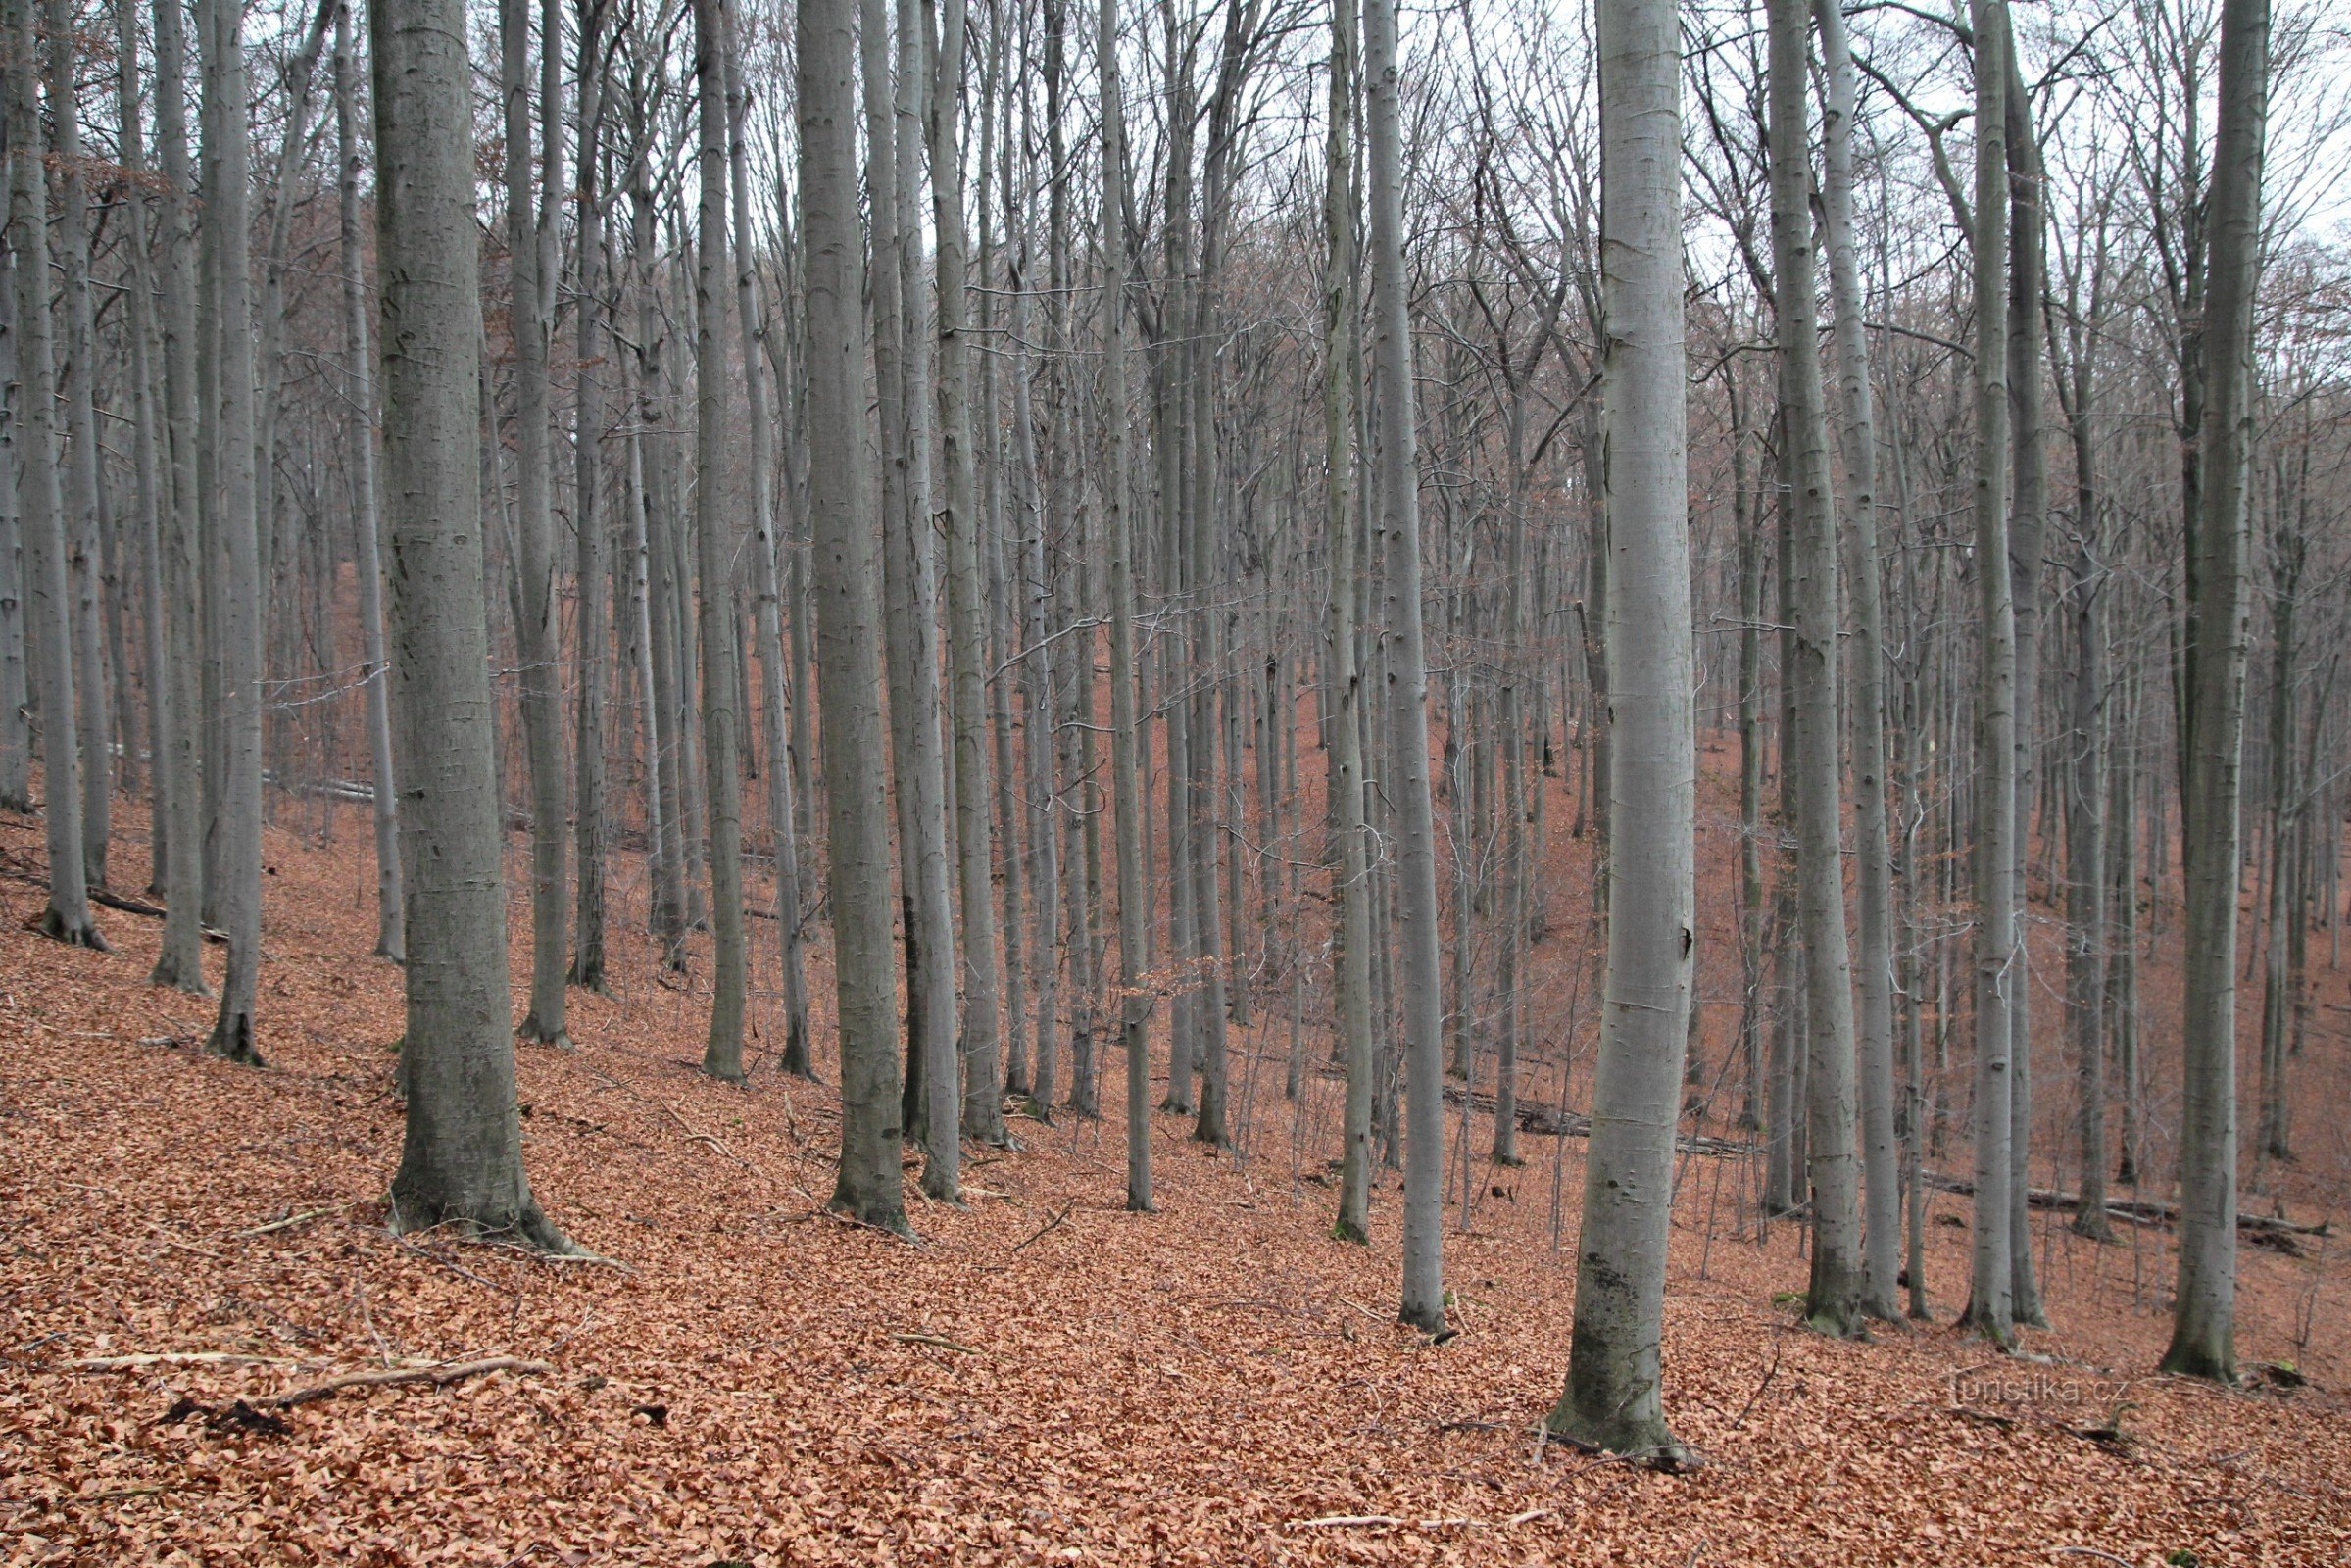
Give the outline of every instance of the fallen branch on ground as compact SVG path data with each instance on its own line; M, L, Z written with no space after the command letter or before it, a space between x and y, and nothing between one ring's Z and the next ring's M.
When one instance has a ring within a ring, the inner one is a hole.
M289 1409L350 1389L419 1383L443 1386L468 1378L500 1371L545 1373L555 1370L550 1363L514 1357L497 1357L466 1362L445 1363L422 1367L351 1373L263 1401L269 1408Z

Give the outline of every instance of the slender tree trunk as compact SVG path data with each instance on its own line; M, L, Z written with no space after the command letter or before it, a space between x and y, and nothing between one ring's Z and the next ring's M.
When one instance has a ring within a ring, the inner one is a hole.
M607 563L609 524L601 507L601 455L606 423L603 381L606 347L605 196L603 186L603 32L607 0L580 0L576 120L578 150L577 281L573 525L576 532L576 632L578 675L574 767L574 845L577 872L569 983L602 993L606 984L606 715L612 642L612 600Z
M1886 804L1885 636L1877 541L1877 431L1852 207L1855 73L1841 13L1832 0L1815 0L1826 75L1824 201L1844 429L1842 457L1848 487L1846 544L1848 592L1854 622L1850 650L1854 816L1859 890L1860 994L1859 1041L1861 1128L1865 1198L1863 1309L1891 1321L1901 1230L1894 1116L1892 896Z
M452 1224L475 1235L506 1235L556 1253L574 1250L535 1201L523 1170L514 1064L504 886L484 609L476 394L480 335L471 95L465 18L459 0L376 0L368 11L376 116L377 247L384 281L385 473L391 551L393 699L402 785L414 808L401 813L409 948L401 1077L408 1094L403 1155L392 1188L392 1228L416 1232Z
M955 846L959 875L963 1000L961 1044L965 1073L961 1109L961 1131L978 1142L1001 1147L1010 1142L1003 1117L1002 1003L994 895L987 728L985 597L971 430L966 237L960 118L966 49L965 0L922 0L925 22L935 26L927 124L931 157L937 295L937 393L944 487L941 518L949 548L948 595Z
M21 339L18 331L16 257L8 245L0 243L0 389L10 401L0 415L0 808L28 813L35 809L30 785L31 739L23 555L20 460L17 444L24 403ZM165 210L166 234L177 237L177 201L167 199ZM8 34L11 49L16 37Z
M804 1078L814 1075L809 1049L797 812L787 739L784 641L779 588L770 427L760 355L767 326L759 291L749 203L749 156L745 125L749 103L741 81L739 25L730 22L723 40L728 109L728 172L734 243L735 290L747 405L754 496L753 587L757 609L756 630L760 679L760 740L764 751L768 812L775 853L775 901L780 937L785 1039L780 1061L784 1071Z
M1346 1076L1341 1195L1336 1236L1367 1243L1376 1056L1371 1005L1371 878L1364 807L1362 728L1363 677L1356 659L1357 519L1355 411L1359 284L1355 249L1357 215L1352 139L1355 113L1356 0L1335 0L1325 167L1324 368L1325 545L1329 574L1326 688L1336 700L1330 724L1327 779L1336 841L1339 918L1335 971L1335 1020Z
M248 199L249 186L246 81L240 0L207 0L204 84L209 133L220 138L217 195L209 191L205 212L215 225L219 267L219 406L211 427L220 538L221 710L225 733L225 770L221 792L220 923L228 935L228 965L208 1052L239 1061L260 1062L253 1026L261 930L262 729L261 662L263 588L257 516L254 341L251 333Z
M2017 674L2012 576L2002 565L2009 558L2006 475L2009 406L2005 283L2007 188L2005 142L2006 0L1971 0L1976 50L1976 158L1972 231L1976 326L1974 372L1976 458L1974 508L1981 644L1977 704L1975 1007L1975 1194L1969 1326L2002 1346L2013 1338L2011 1210L2012 1148L2010 1031L2020 932L2017 917L2015 691Z
M1444 1150L1441 960L1427 721L1427 663L1422 621L1418 469L1414 452L1413 382L1402 234L1400 89L1396 0L1366 0L1365 17L1369 198L1381 514L1385 537L1391 765L1390 794L1396 813L1403 952L1401 980L1408 1104L1401 1321L1434 1334L1445 1324L1442 1253Z
M1603 146L1602 275L1605 325L1601 390L1606 461L1600 474L1614 559L1606 634L1617 684L1611 695L1607 979L1579 1239L1574 1327L1566 1390L1545 1423L1554 1435L1668 1468L1690 1457L1668 1429L1662 1405L1660 1348L1677 1122L1695 925L1694 858L1695 762L1690 708L1692 651L1687 509L1685 355L1681 250L1680 59L1677 8L1665 0L1606 0L1597 15L1602 115L1611 131Z
M890 869L879 662L878 536L862 494L864 348L860 318L864 279L857 220L855 87L857 14L851 0L801 0L797 14L796 106L806 259L811 575L823 683L820 712L843 1108L842 1146L832 1208L865 1222L906 1234L900 1168L901 1122L894 966L891 956Z
M12 411L16 455L23 465L20 488L25 571L28 642L40 704L49 896L38 924L42 934L73 945L107 948L89 913L83 849L75 711L73 620L55 424L56 396L48 285L48 204L34 63L35 32L31 0L8 0L10 50L7 110L20 362Z
M695 305L697 383L696 491L702 710L710 887L710 918L714 941L711 1012L703 1066L706 1073L732 1082L741 1081L747 965L742 890L738 651L730 563L733 553L723 490L727 444L726 367L721 342L728 253L726 27L723 0L694 0L700 187L696 251Z
M1797 799L1799 912L1806 977L1808 1161L1812 1207L1812 1254L1806 1317L1820 1331L1844 1337L1859 1333L1869 1288L1859 1230L1852 989L1844 906L1841 764L1837 720L1837 544L1819 357L1806 102L1807 6L1804 0L1770 0L1770 72L1774 280L1779 335L1780 392L1793 525L1792 585L1795 596L1792 746L1783 764L1793 772Z
M1125 1054L1127 1205L1130 1211L1152 1211L1147 997L1143 972L1144 928L1149 910L1143 877L1140 730L1137 712L1132 545L1127 505L1128 481L1126 324L1127 256L1124 207L1127 189L1124 109L1119 61L1116 0L1100 0L1097 47L1102 122L1102 389L1105 452L1100 486L1110 604L1111 761L1118 907L1120 1035ZM1090 661L1079 662L1080 684L1090 686Z

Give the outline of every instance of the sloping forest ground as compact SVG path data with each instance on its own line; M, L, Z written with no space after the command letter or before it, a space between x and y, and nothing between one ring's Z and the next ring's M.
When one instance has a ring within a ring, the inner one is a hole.
M40 904L38 822L0 815L0 1559L10 1562L652 1564L947 1562L2335 1563L2351 1560L2351 1280L2338 1239L2244 1250L2239 1347L2256 1377L2241 1393L2158 1376L2173 1264L2167 1231L2135 1227L2096 1247L2034 1215L2052 1329L2001 1363L1947 1328L1966 1296L1967 1199L1934 1194L1928 1277L1938 1325L1844 1345L1803 1332L1791 1303L1806 1275L1797 1226L1753 1227L1754 1157L1690 1154L1679 1189L1664 1348L1669 1414L1706 1465L1671 1478L1537 1441L1568 1355L1582 1142L1528 1134L1516 1171L1486 1164L1487 1118L1473 1111L1469 1227L1454 1184L1445 1257L1458 1336L1439 1347L1395 1326L1397 1180L1382 1179L1368 1250L1328 1240L1338 1086L1321 1076L1296 1107L1281 1096L1291 979L1262 994L1235 1093L1250 1114L1241 1159L1191 1143L1188 1119L1154 1118L1157 1215L1125 1214L1117 1054L1103 1063L1107 1122L1016 1123L1025 1148L969 1159L967 1211L919 1204L915 1247L823 1216L838 1122L830 1090L782 1078L764 1054L742 1089L698 1074L707 964L663 978L642 934L615 940L613 996L573 995L575 1053L520 1052L530 1178L553 1216L607 1262L553 1263L500 1248L387 1234L382 1200L401 1142L391 1044L401 1032L399 972L372 957L372 876L365 820L347 810L331 843L300 830L315 808L287 802L268 838L260 1072L202 1058L209 1004L146 986L159 924L102 909L111 955L54 948L22 928ZM1526 1097L1586 1105L1592 1040L1588 855L1555 780L1545 884L1555 928L1534 955ZM2265 1176L2245 1206L2343 1217L2346 977L2317 955L2320 1000L2295 1097L2302 1163ZM1710 747L1703 835L1707 1073L1719 1081L1738 1008L1726 749ZM2176 1119L2176 918L2144 977L2152 1117ZM2042 1169L2068 1169L2053 987L2044 981ZM520 1367L271 1402L338 1376L505 1357ZM820 1067L831 1076L827 952L811 950ZM143 822L122 809L117 866L144 863ZM517 999L527 963L527 908L515 898ZM1964 1122L1941 1158L1965 1164Z

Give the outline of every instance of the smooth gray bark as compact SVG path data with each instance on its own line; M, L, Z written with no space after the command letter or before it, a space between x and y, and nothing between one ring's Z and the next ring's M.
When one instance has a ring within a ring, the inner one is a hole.
M183 8L173 5L155 10L157 156L164 188L161 255L163 393L169 500L162 528L162 617L166 657L159 683L170 719L157 768L165 778L167 912L152 982L201 996L209 992L201 959L205 825L199 678L202 618L198 603L200 512L197 452L200 433L197 394L198 323L194 255L197 222L186 121L186 45Z
M1362 730L1363 680L1356 657L1358 502L1355 450L1359 288L1355 244L1358 205L1354 182L1353 123L1356 106L1356 0L1334 0L1325 161L1326 268L1324 280L1322 399L1324 423L1325 547L1328 562L1326 689L1335 700L1329 730L1327 789L1339 858L1334 868L1340 911L1335 969L1335 1021L1346 1077L1340 1201L1334 1233L1343 1240L1368 1242L1375 1052L1371 1012L1370 848L1365 824Z
M1852 613L1849 670L1859 939L1859 1094L1864 1192L1862 1306L1870 1315L1892 1320L1901 1230L1893 1083L1893 918L1886 795L1885 631L1877 538L1877 428L1853 209L1856 74L1841 13L1833 0L1815 0L1825 75L1823 201L1835 317L1834 332L1843 423L1842 464L1847 482L1845 531L1847 592Z
M220 843L220 925L228 935L228 961L208 1052L239 1061L260 1062L253 1027L261 931L262 729L261 667L263 627L255 418L256 373L250 280L248 89L243 48L241 0L208 0L198 13L206 24L203 78L208 137L218 139L205 155L219 181L204 205L218 258L218 288L210 303L218 321L218 401L207 435L213 448L220 653L219 710L222 717L223 772L217 828ZM463 403L470 416L470 391Z
M23 465L20 497L24 564L27 640L40 705L49 897L38 923L42 934L73 945L106 948L89 912L82 847L72 613L54 410L56 398L48 287L47 193L35 78L32 0L9 0L8 135L19 343L18 382L12 397L16 456Z
M2202 434L2200 492L2189 519L2185 762L2182 798L2186 938L2181 1029L2184 1053L2180 1158L2180 1217L2173 1336L2161 1365L2167 1371L2229 1382L2235 1374L2236 1172L2235 999L2240 858L2240 766L2250 625L2247 583L2249 468L2255 416L2253 345L2269 81L2269 0L2224 0L2221 20L2218 137L2209 201L2209 253L2203 345L2208 392Z
M484 602L477 393L480 321L470 76L462 0L374 0L368 10L376 125L376 242L382 287L385 455L394 711L404 802L401 819L409 945L401 1077L408 1093L404 1147L391 1194L393 1228L415 1232L449 1225L476 1235L509 1235L552 1252L574 1250L538 1206L523 1171L511 1019L505 893Z
M891 953L890 868L878 643L879 534L862 489L864 386L861 301L864 286L856 165L856 9L850 0L801 0L797 10L796 109L805 239L808 364L808 512L812 529L811 585L817 622L821 734L843 1113L841 1155L831 1208L872 1225L908 1234L901 1183L900 1073L896 1046L896 979Z
M1370 232L1381 517L1386 549L1390 774L1387 793L1396 816L1407 1127L1401 1321L1434 1334L1444 1329L1445 1309L1442 1255L1444 1145L1442 1038L1444 1010L1427 719L1427 666L1421 597L1420 534L1412 366L1403 248L1400 97L1396 0L1367 0L1364 14Z
M514 569L518 576L516 645L520 664L521 711L530 787L532 962L528 1008L516 1031L519 1039L566 1048L567 832L553 532L548 363L556 288L553 214L541 215L540 178L534 151L529 45L530 0L500 0L500 24L507 242L511 291L510 327L515 351L517 498ZM546 142L546 187L563 190L560 129L551 123ZM542 59L551 69L562 55L556 39L544 40ZM545 114L553 120L559 101L551 91L543 93Z
M1545 1425L1571 1442L1672 1468L1690 1460L1665 1421L1659 1354L1678 1114L1694 943L1695 760L1690 708L1692 654L1686 464L1687 408L1681 235L1680 57L1677 7L1668 0L1604 0L1597 17L1603 145L1601 262L1605 330L1601 389L1606 460L1600 473L1612 556L1606 636L1610 651L1607 968L1579 1240L1574 1325L1566 1389Z
M1144 931L1149 911L1143 874L1140 733L1137 710L1132 548L1128 508L1128 450L1126 332L1127 248L1124 206L1127 192L1125 122L1119 60L1116 0L1100 0L1097 44L1102 124L1102 388L1104 462L1100 483L1110 607L1111 760L1118 911L1120 1037L1125 1055L1127 1208L1141 1213L1153 1210L1150 1134L1149 999L1143 974ZM1077 671L1082 685L1087 665L1082 661Z
M714 941L711 1009L703 1067L712 1077L741 1081L747 965L741 861L740 713L731 570L732 543L723 491L727 445L727 368L721 344L729 246L727 114L724 62L728 23L722 0L694 0L694 42L698 110L700 189L696 245L695 307L697 384L695 516L704 762L710 890L710 917Z
M376 865L378 931L375 953L398 961L405 956L404 897L399 856L396 774L393 764L378 514L374 389L365 307L364 260L359 249L360 158L356 73L350 0L338 0L333 63L338 143L339 230L345 337L345 382L353 418L354 553L366 675L366 721L373 785L372 815Z
M975 1141L1001 1147L1010 1142L1003 1117L1002 1000L994 894L986 692L986 611L970 409L968 264L960 116L966 48L965 0L922 0L925 22L935 25L926 122L931 161L937 313L936 391L943 479L939 519L948 542L949 650L955 849L960 892L959 919L963 984L961 1130Z
M2005 276L2008 187L2005 148L2006 0L1972 0L1977 135L1972 229L1976 327L1972 369L1975 410L1974 514L1981 648L1978 673L1975 881L1978 914L1974 937L1975 1029L1974 1104L1975 1191L1969 1327L2003 1346L2013 1338L2011 1229L2012 1132L2010 1032L2019 932L2016 873L2015 625L2009 559L2006 467L2009 444Z

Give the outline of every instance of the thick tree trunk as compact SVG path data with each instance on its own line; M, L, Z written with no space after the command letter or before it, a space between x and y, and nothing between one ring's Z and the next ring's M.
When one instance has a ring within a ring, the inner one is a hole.
M861 492L864 391L861 299L864 285L855 154L856 10L850 0L801 0L797 15L796 105L807 270L808 494L821 691L821 724L843 1111L842 1146L832 1208L865 1222L906 1234L900 1168L901 1122L894 966L891 956L890 869L879 662L878 537Z
M401 1078L408 1095L404 1149L392 1189L392 1227L415 1232L452 1224L472 1234L507 1235L554 1252L573 1250L536 1203L523 1171L514 1080L504 886L484 608L476 396L480 332L471 98L465 14L458 0L377 0L369 9L378 180L376 246L384 279L385 473L389 529L394 709L402 785L412 808L401 813L409 944Z
M2182 1116L2180 1142L2181 1209L2173 1339L2161 1365L2168 1371L2228 1381L2233 1379L2236 1207L2235 970L2240 869L2240 757L2250 632L2247 584L2249 462L2254 420L2253 336L2269 79L2269 0L2225 0L2221 18L2218 136L2208 209L2210 242L2203 348L2209 389L2202 437L2200 490L2189 522L2188 670L2182 838L2185 883Z
M1601 476L1613 556L1607 636L1612 670L1607 977L1579 1238L1575 1318L1566 1390L1546 1421L1550 1432L1580 1443L1666 1467L1689 1459L1664 1419L1659 1353L1678 1113L1695 922L1694 860L1695 764L1690 707L1692 650L1687 508L1685 355L1681 252L1680 57L1676 7L1664 0L1605 0L1597 16L1602 114L1611 130L1604 145L1601 259L1605 329L1601 391L1607 459Z

